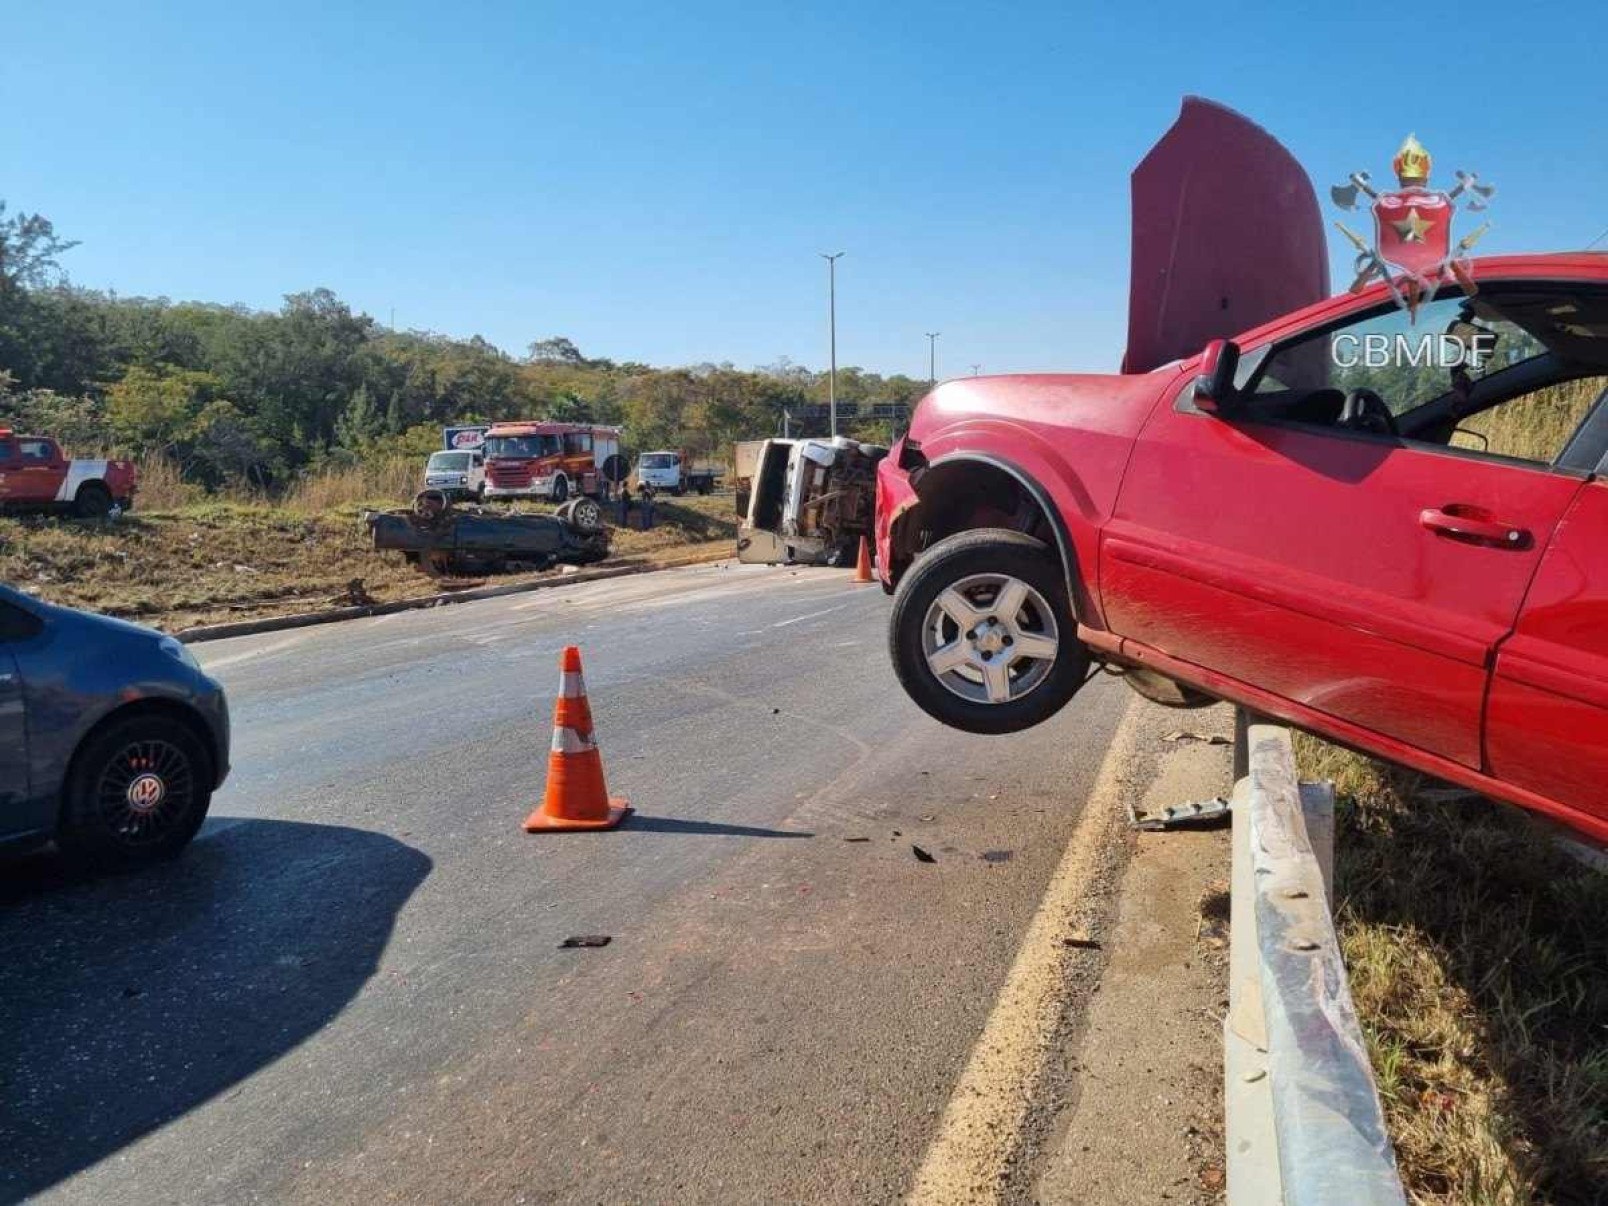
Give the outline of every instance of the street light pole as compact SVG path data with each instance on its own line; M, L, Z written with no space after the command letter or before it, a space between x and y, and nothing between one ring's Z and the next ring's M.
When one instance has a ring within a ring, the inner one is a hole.
M829 385L829 409L830 434L834 439L837 434L837 421L835 399L835 379L836 367L835 344L835 261L846 253L843 252L829 254L819 253L829 264L829 332L830 354Z
M935 386L935 340L942 332L927 332L926 336L929 340L929 390Z
M972 371L971 375L974 377L978 376L982 366L979 364L973 364L970 366Z

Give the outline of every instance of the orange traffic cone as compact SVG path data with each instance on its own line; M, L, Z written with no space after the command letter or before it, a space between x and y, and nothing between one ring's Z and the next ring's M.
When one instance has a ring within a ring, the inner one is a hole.
M868 540L863 534L860 539L856 569L853 580L856 583L869 583L873 581Z
M561 654L561 691L555 707L554 730L543 804L523 822L526 832L607 829L616 827L631 810L627 802L607 796L601 760L585 690L579 649L570 645Z

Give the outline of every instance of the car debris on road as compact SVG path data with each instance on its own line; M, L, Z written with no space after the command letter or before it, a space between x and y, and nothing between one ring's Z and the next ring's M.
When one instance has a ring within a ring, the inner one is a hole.
M1158 831L1195 826L1206 826L1228 817L1230 813L1229 802L1221 797L1206 801L1197 801L1168 807L1158 812L1140 815L1130 805L1128 811L1130 828L1143 831Z

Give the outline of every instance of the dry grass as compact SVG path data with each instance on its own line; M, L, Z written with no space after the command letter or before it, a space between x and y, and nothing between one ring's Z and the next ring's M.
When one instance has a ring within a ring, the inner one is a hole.
M298 479L278 503L286 510L300 515L319 515L346 509L356 512L366 506L375 508L398 505L394 500L409 499L423 487L423 472L419 458L399 458L371 462L366 461L349 467L331 468Z
M162 511L138 509L113 522L77 521L48 516L0 517L0 579L55 602L130 618L172 631L195 625L322 609L344 603L347 583L360 577L369 595L380 602L434 594L441 586L406 565L400 554L376 554L354 504L314 514L285 505L211 501ZM654 530L617 530L613 544L615 558L667 559L736 536L730 497L711 496L658 505ZM301 496L298 506L308 506L311 494ZM531 574L497 579L515 582ZM530 505L520 511L549 509Z
M1459 432L1453 435L1451 445L1525 459L1550 462L1558 456L1602 390L1603 378L1588 378L1552 386L1462 421ZM1470 437L1467 432L1479 433L1486 441Z
M1433 782L1303 738L1299 747L1305 775L1335 778L1340 790L1337 843L1337 915L1341 940L1405 1182L1414 1201L1444 1203L1604 1202L1608 1200L1608 879L1560 852L1545 831L1514 810L1472 798L1435 798Z
M179 464L168 457L158 455L144 458L138 464L139 473L136 506L138 510L171 510L201 502L205 497L205 492L198 486L183 480Z

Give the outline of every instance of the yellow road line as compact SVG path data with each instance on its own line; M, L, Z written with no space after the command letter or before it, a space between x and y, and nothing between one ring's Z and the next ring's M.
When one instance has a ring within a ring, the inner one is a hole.
M1120 722L1064 854L1030 924L1027 935L915 1178L907 1201L916 1206L997 1201L1055 1036L1062 1011L1061 989L1070 960L1089 956L1065 944L1104 853L1122 829L1120 774L1133 760L1141 710L1131 704Z

